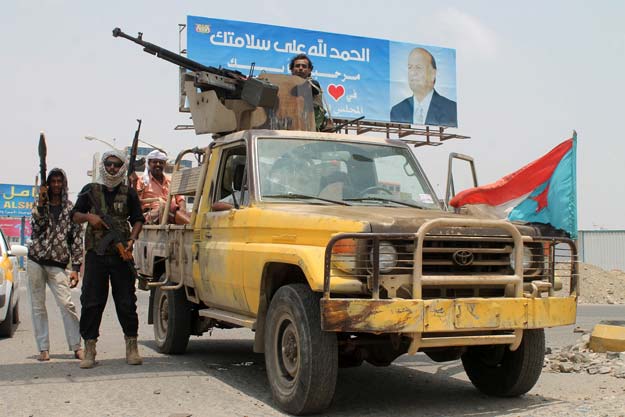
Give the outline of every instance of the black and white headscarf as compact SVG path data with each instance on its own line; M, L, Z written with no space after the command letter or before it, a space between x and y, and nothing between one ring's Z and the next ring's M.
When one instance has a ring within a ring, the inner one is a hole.
M99 166L99 170L100 174L99 182L109 188L113 188L123 182L126 176L127 171L128 167L128 162L124 152L120 150L110 150L103 153ZM111 155L121 160L124 163L115 176L110 174L106 171L104 164L107 158L111 157Z

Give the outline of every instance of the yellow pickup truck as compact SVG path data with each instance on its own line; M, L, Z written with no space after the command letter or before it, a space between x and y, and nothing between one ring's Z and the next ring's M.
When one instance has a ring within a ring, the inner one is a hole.
M575 323L578 288L576 243L542 226L491 219L464 212L450 212L434 191L410 147L401 140L332 133L251 129L220 136L206 147L184 150L177 160L193 154L198 162L195 167L174 170L170 193L192 196L194 200L191 225L146 225L135 248L135 258L142 286L150 288L150 319L159 351L174 354L185 352L190 335L200 335L210 329L246 327L254 331L254 351L265 353L266 371L275 402L282 410L296 415L323 411L333 399L339 367L360 365L364 361L377 366L389 366L399 355L423 352L435 361L461 360L471 381L482 393L498 396L519 396L532 389L541 373L545 351L545 328Z
M359 135L316 132L312 91L308 80L292 75L260 73L257 77L201 64L143 40L143 33L134 38L115 27L113 35L141 45L145 51L180 67L179 111L190 112L196 134L216 134L208 147L185 150L178 156L169 195L185 195L194 199L189 225L169 225L165 214L160 225L146 225L134 247L141 288L150 288L150 318L158 348L165 353L184 353L191 334L200 335L212 328L245 327L254 330L254 351L264 352L267 373L274 400L282 410L297 415L324 411L333 398L339 367L360 365L364 361L377 366L388 366L401 354L423 352L436 361L461 360L470 379L477 388L488 395L519 396L531 390L541 373L545 351L544 328L575 323L578 288L576 243L546 226L506 222L467 212L452 213L437 196L407 142L397 139L416 132L427 138L419 144L429 144L433 133L442 141L459 135L447 135L442 128L370 121L352 126ZM182 160L193 153L197 166L180 170ZM334 130L348 130L348 124L334 123ZM387 137L365 137L367 131Z

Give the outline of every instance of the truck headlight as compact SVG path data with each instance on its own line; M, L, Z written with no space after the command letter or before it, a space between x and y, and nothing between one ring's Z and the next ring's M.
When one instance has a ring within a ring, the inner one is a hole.
M524 245L523 250L523 257L522 261L523 267L523 274L525 278L537 277L543 273L545 258L544 250L542 245ZM510 256L510 264L512 269L514 270L517 260L513 251Z
M387 273L392 271L397 265L397 252L395 248L391 243L386 241L382 241L379 245L379 271L382 273ZM373 263L373 250L371 250L370 257L372 265Z
M357 247L355 239L342 239L335 243L332 249L332 262L333 266L349 274L355 274L357 271L357 261L356 257Z
M531 249L527 246L523 246L523 259L521 260L523 265L523 269L525 270L529 268L530 268L532 260L532 253ZM510 264L512 269L515 270L516 266L517 259L516 258L516 251L517 250L513 249L510 255Z

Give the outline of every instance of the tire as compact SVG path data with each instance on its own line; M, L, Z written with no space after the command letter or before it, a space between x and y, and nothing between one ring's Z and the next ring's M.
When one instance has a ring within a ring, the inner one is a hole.
M321 331L319 297L304 284L294 284L281 287L275 294L268 309L265 331L265 361L268 379L274 399L280 408L290 414L301 415L319 412L327 408L332 401L335 391L338 369L338 348L336 334Z
M19 302L15 304L13 308L10 307L11 305L13 294L9 299L8 307L6 316L4 321L0 325L0 337L7 338L11 338L15 333L17 329L19 322Z
M19 310L19 299L18 301L14 307L13 312L13 321L15 324L17 329L17 325L20 323Z
M500 397L514 397L522 395L529 391L536 383L542 371L545 352L545 337L543 329L524 330L522 342L515 352L509 350L508 346L504 345L471 347L462 356L462 361L466 373L475 387L485 394Z
M181 354L185 352L189 339L190 335L192 315L190 304L186 298L184 287L177 290L162 291L160 288L156 288L153 300L153 324L154 338L159 352L167 354Z

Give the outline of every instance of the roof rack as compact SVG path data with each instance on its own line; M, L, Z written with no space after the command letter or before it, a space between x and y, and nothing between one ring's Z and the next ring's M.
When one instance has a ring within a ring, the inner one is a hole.
M452 133L445 133L445 127L433 127L429 126L419 127L414 127L410 124L387 122L378 122L366 120L358 120L351 123L349 119L338 119L333 119L335 125L346 125L340 130L346 133L354 132L357 134L362 134L371 132L384 133L388 139L394 138L399 139L416 147L425 145L434 146L442 145L442 142L451 139L468 139L471 137ZM411 138L405 139L409 136L423 136L426 140L419 140Z
M453 133L445 133L445 127L430 126L414 127L409 124L386 122L378 122L366 120L355 120L333 118L334 125L338 126L343 125L339 132L361 134L373 132L376 133L384 133L388 139L399 139L406 143L411 144L417 147L426 145L431 146L438 146L442 145L444 141L451 139L470 139L470 137ZM190 130L194 129L193 125L177 125L173 130ZM419 140L411 138L405 138L409 136L421 136L425 138L424 140Z

